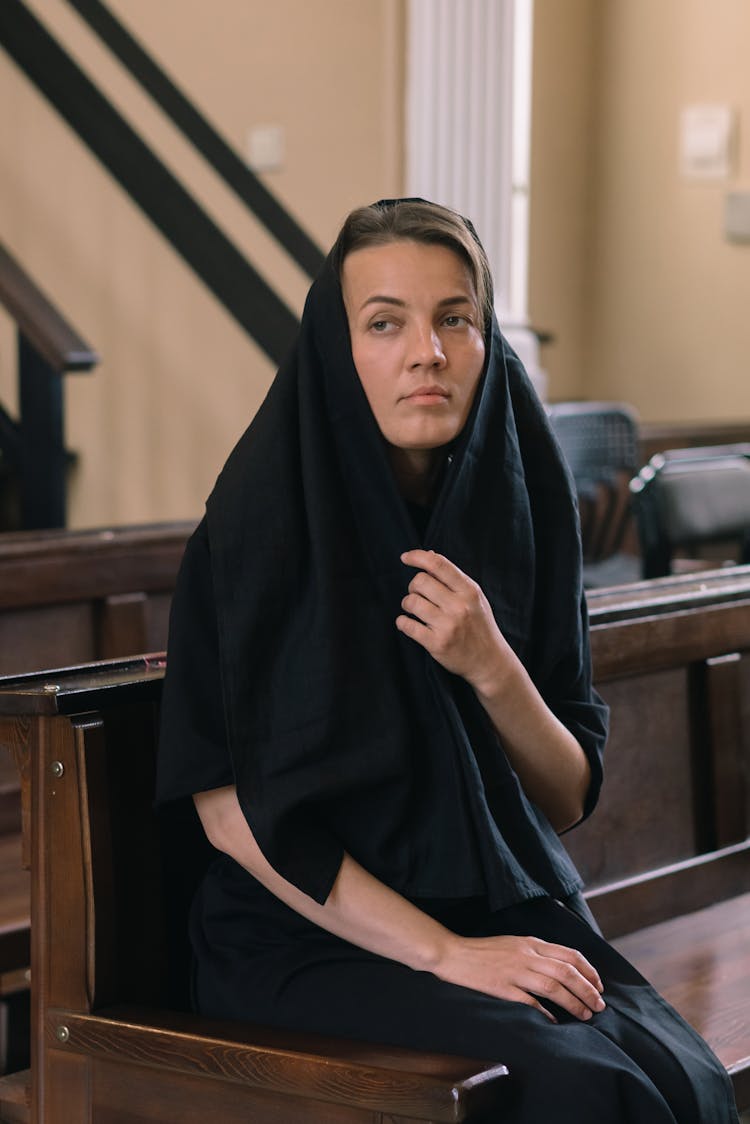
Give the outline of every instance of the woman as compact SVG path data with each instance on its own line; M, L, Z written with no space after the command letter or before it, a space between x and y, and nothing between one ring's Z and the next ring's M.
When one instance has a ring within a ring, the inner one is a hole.
M593 810L600 784L607 711L592 689L576 512L570 482L525 374L494 322L487 259L470 225L452 212L420 200L387 201L352 212L309 295L297 342L258 414L225 466L185 557L173 604L159 774L159 800L192 794L207 837L221 854L204 879L191 913L196 1006L208 1014L501 1060L512 1070L513 1094L504 1121L736 1121L728 1078L705 1044L601 938L580 894L580 880L557 836Z

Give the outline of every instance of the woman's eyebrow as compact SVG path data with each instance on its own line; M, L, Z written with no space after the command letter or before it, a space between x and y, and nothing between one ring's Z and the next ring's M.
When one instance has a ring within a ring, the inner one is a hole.
M467 304L471 306L474 303L470 297L464 294L445 298L439 301L437 307L441 308L446 306L450 306L458 304Z
M377 303L384 303L400 307L406 307L406 302L397 298L385 295L374 295L367 298L363 303L361 308L365 308L367 305Z
M399 307L406 307L407 302L401 299L385 295L372 295L363 302L361 309L371 304L383 303ZM441 299L437 304L438 308L460 304L472 305L473 301L465 293L460 295L452 296Z

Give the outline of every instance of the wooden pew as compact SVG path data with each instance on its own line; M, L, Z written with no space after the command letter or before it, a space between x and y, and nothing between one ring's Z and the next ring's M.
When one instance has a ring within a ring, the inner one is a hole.
M0 535L0 674L15 674L163 649L166 645L169 606L177 570L192 523L183 522L71 532L45 531ZM20 1021L20 1036L27 1039L22 993L27 987L29 956L29 877L18 861L21 844L21 808L18 771L11 745L0 737L0 1074L15 1060L6 1056L11 1027Z
M0 688L0 720L7 734L15 727L30 731L26 746L31 773L32 887L32 1081L0 1082L0 1107L19 1112L29 1099L34 1124L125 1119L131 1124L215 1119L223 1122L364 1124L470 1120L490 1106L501 1104L506 1073L503 1065L202 1020L185 1012L185 974L173 970L185 963L185 904L190 888L180 880L203 845L194 819L183 822L178 857L170 853L169 842L177 837L173 819L160 824L152 810L156 713L163 669L140 661L45 676L28 676Z
M33 676L0 685L0 722L19 739L21 755L33 769L34 836L33 1016L34 1122L54 1120L64 1099L83 1120L91 1097L103 1119L113 1119L126 1103L133 1123L191 1117L192 1106L221 1103L216 1119L284 1120L369 1120L470 1119L476 1096L503 1097L501 1072L478 1063L426 1059L419 1055L279 1034L230 1024L215 1026L179 1011L185 999L162 968L167 945L170 964L180 966L175 931L164 927L182 914L190 889L167 875L173 910L167 912L154 856L168 854L150 810L155 720L162 671L139 661L54 676ZM589 900L605 931L709 1041L731 1073L740 1106L750 1107L750 850L746 780L742 778L749 751L750 567L692 578L664 579L622 591L591 594L592 645L597 683L612 705L612 739L608 752L608 775L600 810L565 841L590 881ZM29 1084L17 1079L0 1097L27 1098ZM441 1115L450 1100L459 1116Z

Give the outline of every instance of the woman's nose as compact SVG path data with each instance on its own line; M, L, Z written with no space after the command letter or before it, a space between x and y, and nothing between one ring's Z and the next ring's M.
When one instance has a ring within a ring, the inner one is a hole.
M414 367L420 366L434 368L443 366L446 361L440 338L434 327L430 325L416 327L411 335L410 343L409 366Z

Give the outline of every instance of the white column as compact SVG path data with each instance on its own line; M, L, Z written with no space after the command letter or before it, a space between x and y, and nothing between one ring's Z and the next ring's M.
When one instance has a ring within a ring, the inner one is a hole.
M473 220L488 254L495 279L495 306L502 324L523 325L527 319L528 197L530 134L532 20L533 0L409 0L407 63L407 191L453 207Z

